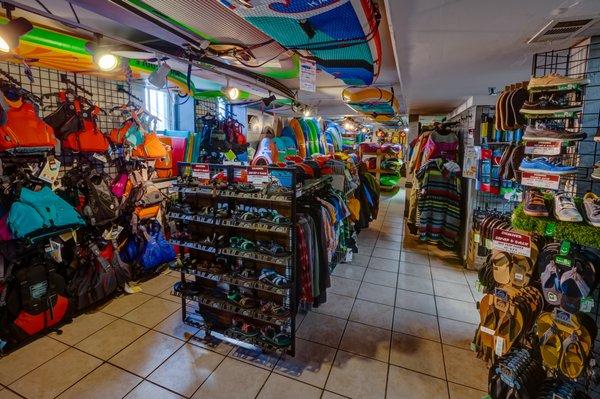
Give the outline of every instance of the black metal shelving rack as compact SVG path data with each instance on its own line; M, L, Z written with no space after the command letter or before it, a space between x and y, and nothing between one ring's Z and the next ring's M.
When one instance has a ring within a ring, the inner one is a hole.
M247 252L227 247L215 248L193 241L185 242L172 238L171 243L179 246L179 259L172 265L172 269L179 271L182 283L191 277L198 281L210 281L251 290L255 293L274 295L281 298L281 304L291 311L285 321L266 316L258 310L242 309L223 300L216 300L208 296L195 296L173 291L172 294L182 297L182 318L184 323L206 331L206 337L220 336L224 339L244 342L267 352L273 352L295 356L295 347L296 315L298 310L299 274L297 264L296 241L297 206L300 198L325 187L331 182L331 177L323 177L306 181L301 185L297 183L296 168L265 167L269 174L273 172L288 174L293 188L289 196L283 195L268 196L260 193L242 193L229 189L219 189L211 185L197 186L178 185L173 187L180 201L186 198L200 198L211 205L213 210L212 216L202 215L189 215L172 212L166 214L169 220L204 226L218 232L238 234L242 236L268 234L270 239L278 236L282 240L287 236L287 249L289 256L281 258L250 251ZM237 258L285 268L285 277L290 281L289 288L275 288L257 281L242 280L230 274L215 275L208 272L186 268L181 262L186 248L204 256L225 256L230 266ZM203 317L203 309L219 314L236 315L255 322L271 324L286 331L291 338L291 344L286 347L278 347L257 337L249 338L233 333L231 329L217 329ZM268 208L286 209L291 221L289 225L273 225L261 222L246 222L228 218L220 219L216 217L217 204L226 204L230 213L236 205L245 205ZM207 165L211 175L221 172L231 184L249 167L232 165L179 163L180 176L189 175L194 165ZM198 311L191 313L187 310L188 300L198 304Z

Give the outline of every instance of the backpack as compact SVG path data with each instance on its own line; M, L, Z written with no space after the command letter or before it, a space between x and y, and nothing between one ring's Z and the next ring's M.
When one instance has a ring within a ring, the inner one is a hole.
M65 295L65 281L55 270L54 265L45 261L35 261L27 266L23 266L17 269L12 280L9 285L6 298L6 304L8 323L9 342L19 342L61 322L69 315L70 304L69 300Z
M120 213L119 202L117 198L112 192L106 175L95 172L90 176L85 178L85 183L88 191L87 202L83 209L83 213L88 219L91 225L102 225L110 222L119 217Z
M112 243L108 243L101 251L96 244L92 244L88 247L79 252L81 261L74 275L69 284L68 289L74 301L74 307L78 310L84 309L111 296L118 288L122 286L131 279L131 272L129 266L122 262Z

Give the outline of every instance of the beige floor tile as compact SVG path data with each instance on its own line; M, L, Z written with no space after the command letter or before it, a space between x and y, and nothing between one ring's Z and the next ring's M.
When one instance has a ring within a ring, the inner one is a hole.
M96 368L102 364L102 361L73 348L71 348L34 370L10 385L11 389L25 397L38 399L53 398L68 388Z
M398 275L397 273L388 272L380 270L370 268L366 270L366 273L362 281L394 288L395 289Z
M235 346L229 342L224 340L221 340L211 335L207 340L205 330L199 330L194 336L190 338L189 343L202 347L226 356L233 350Z
M388 242L392 242L396 243L394 247L388 249L394 249L399 250L402 248L402 244L401 244L404 238L404 235L398 234L393 234L385 232L384 232L379 235L378 241L382 241L383 240ZM385 247L381 246L379 246L383 248ZM377 244L376 242L376 246L377 248Z
M449 383L450 399L480 399L486 396L486 392L467 387L450 382Z
M356 266L349 264L338 264L331 274L335 276L352 279L361 281L363 277L367 267L362 267Z
M182 347L148 377L148 380L178 393L189 398L197 389L208 377L224 358L222 355L213 352L188 343Z
M358 236L358 241L361 242L365 240L366 239L377 239L379 235L379 233L378 231L366 230L361 230L361 231Z
M359 243L358 243L357 247L358 249L358 253L365 256L369 256L370 257L373 253L374 250L374 246L363 245Z
M113 316L102 312L95 312L91 313L82 314L74 318L72 322L61 327L61 335L54 332L50 333L49 336L68 345L73 346L79 342L110 323L117 319Z
M454 382L463 385L480 390L487 390L487 386L488 368L485 362L475 357L472 351L457 348L446 345L443 346L445 365L448 381Z
M280 359L274 371L285 375L289 377L311 385L323 388L330 370L332 366L336 351L335 349L315 343L300 339L296 339L296 357L287 356Z
M68 349L68 346L64 344L47 337L42 337L7 355L0 358L0 383L7 386L29 372L61 353Z
M183 397L147 381L144 381L140 384L123 399L183 399Z
M134 324L124 320L118 319L85 339L76 345L77 348L105 360L109 359L125 347L145 333L149 330L144 327Z
M432 267L431 270L433 279L436 280L444 281L461 284L467 284L467 281L462 271L457 269L446 268L436 267Z
M472 303L439 297L436 297L437 308L439 316L442 317L474 324L479 324L479 314L477 311L475 303Z
M331 282L331 286L328 290L328 292L335 294L347 296L353 298L355 297L358 291L360 286L360 282L356 280L353 280L335 276L330 277Z
M337 348L342 337L346 322L345 320L326 315L313 312L308 312L304 320L297 331L297 337Z
M389 355L391 331L350 321L346 328L340 345L340 349L385 362L387 363Z
M425 264L417 264L400 261L399 266L399 273L413 276L422 278L426 278L431 279L431 274L430 267ZM399 276L400 279L403 276Z
M403 235L404 231L403 227L399 224L394 222L388 223L384 222L382 225L381 230L380 230L382 233L386 233L394 235Z
M158 295L167 289L172 288L175 283L181 279L168 275L162 274L139 284L143 292L150 295Z
M181 298L173 295L172 294L173 291L172 288L168 288L162 292L158 295L156 295L160 298L181 304ZM177 279L178 281L181 279Z
M439 318L439 322L442 341L445 344L460 347L466 349L470 349L470 345L477 327L476 325L448 319L444 318Z
M353 254L353 258L351 262L348 263L349 265L361 267L366 267L369 262L370 256L364 255L359 253L357 254Z
M438 318L435 316L403 309L399 308L396 308L394 317L393 330L399 332L437 341L440 342L440 336L438 326Z
M233 398L240 399L254 399L260 390L269 375L269 371L227 357L202 385L193 396L194 399L229 399Z
M400 261L416 264L421 264L429 266L429 255L425 254L403 251L400 256Z
M394 333L392 337L392 341L390 359L390 363L399 366L440 378L445 379L444 364L441 344L430 340L420 338L410 335L398 333Z
M155 330L171 336L182 340L187 341L195 334L200 330L196 328L183 323L181 311L175 312L153 328Z
M395 301L395 289L391 287L382 286L366 282L363 282L358 293L357 298L369 301L383 304L393 306Z
M447 298L459 300L469 302L474 302L473 297L467 284L460 284L448 282L444 281L434 280L435 295Z
M387 390L387 399L444 399L448 397L448 391L446 381L426 375L390 365Z
M272 371L276 365L280 358L280 355L263 352L260 350L252 349L241 347L235 347L227 356L243 362Z
M321 395L321 399L344 399L347 397L342 396L332 392L326 391L324 391L322 397Z
M182 341L164 334L150 330L142 336L109 360L110 363L142 377L146 377L185 343Z
M376 248L378 249L373 252L373 256L380 258L394 260L399 260L400 254L400 250L385 249L381 248Z
M318 307L312 308L314 312L325 314L345 319L347 319L351 311L354 299L346 296L338 295L332 293L328 293L326 302Z
M337 355L326 386L327 390L349 397L357 399L379 399L385 397L386 376L388 367L386 363L381 362L361 356L342 351L338 351Z
M157 325L180 308L179 304L159 298L155 297L123 316L123 319L151 328Z
M283 398L290 399L320 399L322 392L322 390L306 384L299 382L278 374L271 374L256 399L279 399Z
M379 257L371 257L368 266L369 269L374 269L379 270L396 273L398 272L398 261L394 260L378 258Z
M105 363L84 378L59 396L60 399L78 399L82 398L91 399L122 398L143 380L139 377L127 372L107 363Z
M474 287L479 278L478 276L478 272L473 270L469 270L465 269L463 272L469 284L470 285Z
M375 237L366 238L360 237L358 241L358 244L361 245L368 247L374 247L377 240L377 238Z
M391 329L393 316L393 307L381 304L356 299L353 310L350 316L350 320L377 327L387 329Z
M402 290L398 289L396 296L396 306L405 309L429 314L436 315L436 306L434 296L420 293Z
M397 287L400 289L433 295L434 292L431 278L423 278L414 276L406 275L399 275L398 279L398 283Z
M401 248L401 236L393 236L396 237L400 237L400 240L389 240L387 235L385 239L378 239L375 245L374 256L377 256L377 253L379 249L400 250Z
M464 270L462 263L459 258L457 254L450 251L442 250L438 248L430 250L429 256L430 258L430 266L435 267L452 267L456 268L460 270Z
M21 399L22 397L14 393L8 389L1 389L0 392L0 399Z
M102 311L117 317L121 317L127 313L141 305L153 297L149 295L141 292L134 294L126 294L116 298L112 300L105 305L99 308Z

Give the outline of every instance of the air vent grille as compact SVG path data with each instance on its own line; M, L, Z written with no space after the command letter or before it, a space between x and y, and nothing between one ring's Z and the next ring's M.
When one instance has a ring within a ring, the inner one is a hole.
M591 26L596 22L600 21L600 18L582 18L584 19L568 20L552 20L531 38L527 43L540 42L553 41L566 39L580 35L584 30Z

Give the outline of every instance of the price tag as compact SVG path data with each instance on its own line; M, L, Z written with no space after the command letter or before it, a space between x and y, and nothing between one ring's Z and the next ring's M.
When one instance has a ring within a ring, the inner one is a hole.
M38 177L41 180L51 184L55 182L58 177L61 164L61 162L57 160L53 157L48 157L48 158L43 168Z
M525 186L529 186L553 190L558 190L560 183L560 176L540 173L526 172L522 172L521 184Z
M480 331L486 334L493 336L495 335L495 331L494 330L484 326L481 326L480 329Z
M554 319L559 322L560 322L569 326L573 326L572 318L572 314L558 308L554 308Z
M546 225L544 233L545 235L546 236L551 237L555 237L554 236L556 232L556 222L550 222Z
M529 258L531 254L531 236L522 234L510 230L498 229L493 229L493 249L513 254L521 255Z
M561 141L527 141L525 147L525 154L536 155L543 155L552 156L561 154Z
M490 251L493 247L493 243L491 239L487 238L485 240L485 245L486 249L490 249Z
M502 356L504 353L504 345L505 341L504 338L500 337L496 337L495 348L495 354L498 356Z
M265 184L269 182L269 173L267 167L248 167L248 182L252 183L255 186L259 186Z
M475 233L474 236L474 242L476 243L480 243L481 239L481 237L479 233Z
M505 302L508 302L509 298L508 293L504 290L499 288L495 288L494 292L494 296L495 296L499 299Z
M594 299L591 297L583 297L585 298L581 298L580 311L583 312L591 312L592 309L594 304Z
M193 165L192 166L192 176L199 179L206 180L210 180L210 169L209 165L205 164L195 164Z

